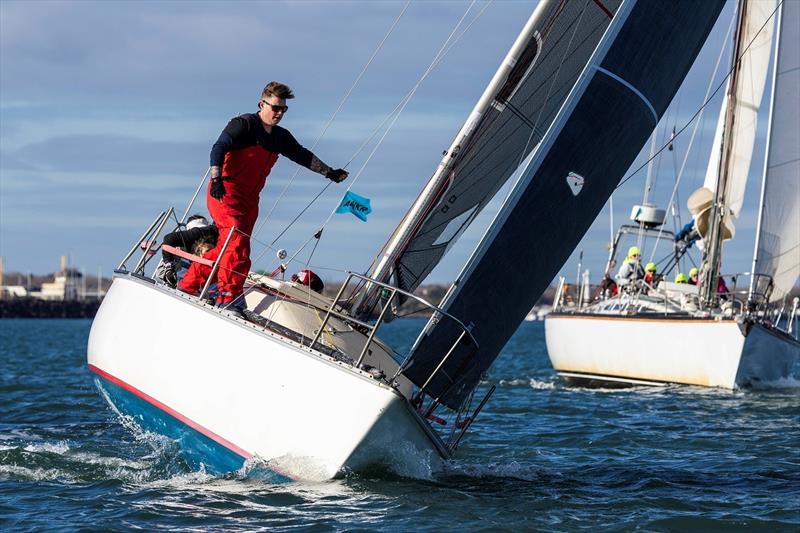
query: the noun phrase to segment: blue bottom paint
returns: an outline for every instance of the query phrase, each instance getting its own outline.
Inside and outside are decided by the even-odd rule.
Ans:
[[[192,468],[199,469],[202,465],[208,473],[218,475],[240,470],[246,459],[189,426],[180,420],[111,382],[99,376],[95,376],[95,382],[97,386],[120,412],[133,418],[138,425],[146,430],[163,435],[177,442],[182,456]],[[269,470],[267,477],[269,482],[282,483],[293,480],[281,474]],[[257,468],[258,474],[264,473],[261,468]]]

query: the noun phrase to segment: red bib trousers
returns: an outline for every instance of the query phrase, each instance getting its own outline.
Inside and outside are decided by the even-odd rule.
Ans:
[[[218,287],[217,304],[222,305],[228,304],[242,294],[245,280],[251,266],[250,253],[250,239],[258,214],[260,193],[264,186],[268,175],[278,158],[278,154],[266,150],[259,146],[252,146],[239,150],[232,150],[226,154],[222,171],[226,193],[220,202],[210,196],[210,183],[207,195],[207,206],[210,214],[219,229],[219,238],[216,246],[203,257],[216,261],[231,231],[237,229],[231,237],[225,252],[220,259],[217,277]],[[179,289],[192,293],[199,293],[211,273],[211,268],[194,263],[179,284]]]

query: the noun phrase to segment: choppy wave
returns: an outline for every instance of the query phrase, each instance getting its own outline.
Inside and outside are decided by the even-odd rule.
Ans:
[[[545,381],[534,378],[515,378],[513,379],[501,379],[497,382],[499,386],[510,387],[522,387],[520,386],[528,387],[539,390],[547,390],[554,389],[558,386],[554,381]]]
[[[64,441],[54,443],[43,443],[29,444],[24,447],[24,450],[30,452],[38,453],[42,452],[51,453],[62,455],[69,451],[69,445]]]
[[[512,461],[508,462],[489,462],[485,463],[463,462],[457,460],[448,462],[437,478],[445,480],[454,476],[461,476],[478,479],[501,478],[514,479],[526,481],[535,481],[541,478],[545,471],[541,466],[532,463]]]

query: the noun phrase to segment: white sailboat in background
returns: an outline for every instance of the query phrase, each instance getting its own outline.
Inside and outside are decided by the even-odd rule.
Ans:
[[[433,464],[451,456],[494,389],[475,397],[480,378],[586,230],[668,106],[720,13],[723,2],[680,0],[669,5],[639,0],[541,1],[435,173],[378,258],[370,275],[350,273],[335,299],[325,298],[298,284],[251,273],[246,284],[246,319],[204,301],[209,286],[196,298],[155,282],[145,274],[150,244],[134,267],[125,267],[140,243],[156,241],[173,210],[160,213],[116,269],[114,280],[92,326],[87,360],[103,395],[118,410],[146,428],[178,440],[193,465],[202,463],[212,472],[236,471],[247,461],[257,461],[280,479],[325,479],[380,463],[413,476],[421,463]],[[516,187],[443,304],[434,306],[411,294],[473,218],[527,157],[528,162]],[[375,335],[394,302],[412,297],[433,311],[433,318],[408,355],[398,353]],[[541,236],[527,231],[528,224],[565,228],[562,234]],[[553,248],[546,258],[529,257],[534,245]],[[586,180],[582,191],[574,189],[574,175]],[[617,145],[625,147],[610,158],[601,156]],[[552,204],[553,193],[562,204]]]
[[[692,194],[688,201],[704,250],[699,286],[662,281],[655,286],[640,282],[627,287],[615,296],[600,295],[597,300],[576,308],[564,304],[563,279],[554,311],[545,321],[547,349],[555,371],[570,383],[622,383],[647,384],[676,383],[731,388],[750,385],[779,384],[789,376],[800,355],[796,321],[798,301],[787,298],[800,273],[800,68],[800,3],[794,1],[741,1],[734,59],[735,63],[719,122],[704,187]],[[735,237],[734,221],[740,212],[755,139],[757,113],[768,71],[773,25],[776,30],[770,121],[755,250],[750,284],[742,296],[736,289],[721,297],[717,292],[723,240]],[[623,226],[615,239],[609,259],[609,271],[622,238],[632,235],[654,247],[665,240],[674,244],[673,233],[658,228],[664,221],[664,210],[643,215],[635,209],[637,225]],[[674,267],[685,249],[677,245],[666,264]],[[736,274],[737,283],[748,276]]]

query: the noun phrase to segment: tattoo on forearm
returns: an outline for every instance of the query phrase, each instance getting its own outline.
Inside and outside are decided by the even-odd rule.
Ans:
[[[314,155],[311,160],[309,167],[309,169],[315,172],[326,176],[329,171],[330,173],[331,168]]]

